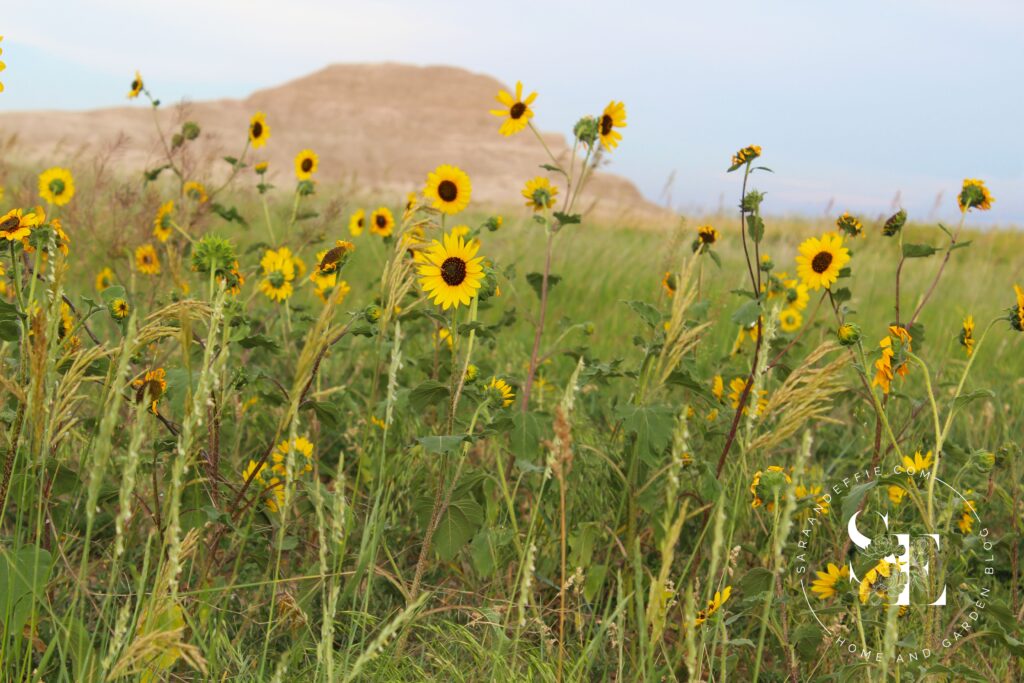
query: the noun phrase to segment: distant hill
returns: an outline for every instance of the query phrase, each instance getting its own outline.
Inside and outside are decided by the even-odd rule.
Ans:
[[[499,88],[509,89],[491,77],[452,67],[385,64],[332,65],[308,76],[254,93],[246,99],[163,104],[158,117],[165,131],[176,129],[184,119],[197,121],[203,129],[193,171],[200,179],[219,167],[214,160],[224,155],[237,155],[243,146],[250,116],[257,110],[265,111],[272,132],[268,145],[249,158],[271,161],[271,181],[281,185],[292,178],[292,159],[299,150],[310,147],[320,156],[319,182],[349,184],[362,194],[420,189],[428,172],[443,162],[461,166],[472,178],[474,200],[501,205],[520,204],[519,191],[526,179],[540,173],[546,158],[536,139],[528,131],[507,139],[497,133],[500,120],[489,113]],[[111,169],[131,173],[159,164],[160,149],[150,106],[134,103],[129,106],[77,112],[43,111],[0,113],[0,136],[17,135],[16,157],[48,165],[106,158]],[[663,210],[646,200],[631,181],[604,171],[596,175],[581,205],[625,223],[648,223],[666,218]],[[567,159],[570,152],[562,135],[545,132],[544,138],[554,155]],[[560,186],[565,179],[552,178]]]

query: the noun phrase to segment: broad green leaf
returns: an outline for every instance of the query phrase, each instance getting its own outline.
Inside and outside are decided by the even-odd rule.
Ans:
[[[939,250],[927,244],[904,244],[903,246],[902,253],[905,258],[919,258],[931,256]]]
[[[411,407],[417,411],[421,411],[427,407],[439,404],[447,400],[450,395],[450,388],[445,384],[435,380],[426,380],[412,390],[409,394],[408,400]]]
[[[540,299],[542,294],[543,274],[538,272],[531,272],[526,274],[526,278],[528,283]],[[548,292],[561,281],[561,277],[554,274],[549,274],[548,279]]]
[[[462,444],[468,440],[468,436],[464,434],[458,435],[435,435],[417,438],[417,442],[421,444],[427,453],[440,454],[453,451],[460,447]]]
[[[45,588],[48,581],[52,565],[51,553],[34,546],[27,546],[13,552],[6,550],[0,551],[0,631],[6,634],[20,633],[32,614],[36,601],[45,600]],[[35,609],[37,615],[46,612],[41,606]]]

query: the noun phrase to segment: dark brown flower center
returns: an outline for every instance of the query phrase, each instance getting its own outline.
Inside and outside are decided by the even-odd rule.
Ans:
[[[614,122],[611,116],[607,114],[604,114],[601,119],[600,124],[600,135],[607,136],[611,132],[614,124]]]
[[[16,216],[11,216],[1,222],[0,223],[0,231],[9,232],[17,229],[20,224],[20,219]]]
[[[811,267],[814,272],[820,274],[824,273],[830,266],[833,260],[833,256],[830,252],[822,251],[815,255],[811,263]]]
[[[321,273],[328,274],[334,272],[337,268],[337,264],[345,250],[343,247],[335,247],[328,251],[324,256],[319,265],[319,269]]]
[[[519,119],[526,113],[527,107],[524,103],[520,102],[516,102],[510,109],[510,118],[515,119]]]
[[[258,139],[262,136],[263,132],[263,126],[261,122],[257,121],[252,124],[252,138]]]
[[[443,180],[438,186],[437,192],[439,197],[446,202],[452,202],[457,198],[458,192],[458,187],[452,180]]]
[[[301,168],[304,173],[308,173],[312,171],[313,165],[313,161],[311,157],[307,157],[302,160],[301,164]]]
[[[131,90],[134,91],[141,89],[141,83],[137,79],[132,81],[131,86]]]
[[[456,257],[448,257],[442,264],[440,269],[442,278],[446,284],[453,287],[460,285],[465,281],[467,272],[466,267],[466,262],[460,258]]]
[[[384,229],[387,225],[387,217],[383,214],[377,214],[375,221],[377,228]]]

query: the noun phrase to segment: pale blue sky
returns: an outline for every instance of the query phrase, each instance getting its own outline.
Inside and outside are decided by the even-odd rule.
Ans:
[[[598,111],[612,98],[626,101],[629,125],[610,168],[632,179],[655,200],[674,171],[673,203],[687,211],[735,204],[738,179],[723,173],[735,148],[759,143],[776,174],[759,180],[771,211],[821,215],[832,198],[836,208],[870,216],[886,211],[898,190],[912,217],[928,218],[940,190],[945,198],[934,218],[951,221],[956,213],[953,197],[964,177],[985,178],[997,200],[986,222],[1024,224],[1024,137],[1020,133],[1024,100],[1024,3],[1014,0],[860,0],[726,0],[695,2],[564,0],[514,2],[394,0],[186,0],[142,2],[135,0],[50,1],[7,2],[0,23],[7,68],[0,110],[121,106],[134,68],[139,68],[165,101],[238,96],[309,73],[331,62],[388,61],[458,65],[539,91],[536,120],[542,129],[567,131],[578,114]]]

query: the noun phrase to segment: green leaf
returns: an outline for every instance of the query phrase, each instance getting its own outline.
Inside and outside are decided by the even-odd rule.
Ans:
[[[637,447],[642,457],[657,456],[661,454],[669,444],[676,421],[676,414],[674,409],[665,405],[643,406],[626,405],[621,407],[618,412],[619,416],[623,421],[623,431],[634,434],[637,440]]]
[[[534,272],[526,274],[527,281],[536,294],[538,298],[540,298],[543,281],[543,277],[542,273]],[[548,289],[549,291],[562,279],[559,275],[549,274],[548,279]]]
[[[959,396],[954,400],[953,407],[953,411],[958,411],[968,404],[976,400],[990,398],[995,398],[995,394],[992,390],[986,389],[979,389]]]
[[[968,247],[973,242],[970,240],[966,240],[968,241],[959,242],[952,244],[949,248],[949,252],[954,250]]]
[[[624,301],[630,308],[640,315],[643,320],[652,328],[656,328],[662,323],[662,315],[660,311],[649,303],[641,301]]]
[[[706,252],[711,259],[713,260],[716,265],[720,268],[722,267],[722,263],[720,258],[718,254],[712,249],[708,249]]]
[[[338,404],[324,401],[307,401],[303,407],[312,409],[319,420],[332,429],[337,429],[343,425],[343,417],[341,408]]]
[[[849,288],[843,287],[836,290],[832,292],[832,298],[837,304],[846,302],[852,299],[852,293]]]
[[[842,500],[841,509],[841,517],[843,529],[845,528],[849,520],[857,510],[868,492],[878,484],[877,479],[852,486]]]
[[[259,348],[263,348],[268,350],[272,353],[276,353],[281,349],[275,339],[263,334],[254,334],[241,339],[237,342],[241,347],[246,349]]]
[[[754,299],[744,302],[744,303],[732,313],[731,318],[732,322],[745,328],[749,327],[756,323],[761,314],[760,300]]]
[[[13,552],[5,550],[0,551],[0,628],[5,635],[20,634],[31,616],[36,600],[45,600],[45,588],[48,581],[52,565],[52,561],[50,553],[35,546],[27,546]],[[34,610],[37,615],[46,612],[42,607]]]
[[[116,299],[127,299],[127,294],[125,288],[119,285],[113,285],[106,288],[101,294],[101,298],[104,303],[108,305]]]
[[[568,177],[567,173],[561,168],[557,166],[550,164],[545,163],[540,165],[540,167],[551,172],[555,172],[560,173],[564,176]]]
[[[580,224],[582,220],[581,214],[567,214],[556,210],[553,215],[562,226],[569,225]]]
[[[527,462],[531,462],[539,451],[539,445],[541,430],[540,420],[533,412],[516,412],[513,422],[513,427],[510,433],[510,446],[512,453],[516,455],[517,459]]]
[[[461,434],[459,435],[435,435],[417,438],[417,442],[421,444],[427,453],[440,454],[452,451],[459,447],[468,440],[468,435]]]
[[[903,246],[902,253],[905,258],[919,258],[931,256],[939,250],[927,244],[904,244]]]
[[[453,493],[451,501],[440,520],[434,536],[433,549],[442,561],[451,561],[465,544],[478,532],[484,521],[483,509],[471,494],[469,487],[461,487]],[[425,528],[429,522],[433,507],[433,494],[425,489],[415,502],[415,509],[421,526]]]
[[[738,587],[745,596],[753,596],[771,590],[773,577],[772,572],[764,568],[756,567],[747,572],[738,583]]]
[[[238,211],[236,207],[226,207],[216,202],[211,204],[211,210],[226,221],[231,222],[236,222],[244,227],[248,227],[248,223]]]
[[[765,228],[763,221],[760,216],[752,214],[746,217],[747,227],[748,234],[754,243],[758,243],[763,239]]]
[[[427,406],[435,405],[447,400],[450,394],[450,389],[447,385],[435,380],[426,380],[411,391],[408,398],[410,406],[417,411],[423,411]]]
[[[4,319],[0,319],[0,341],[8,341],[13,342],[20,339],[21,327],[19,320]]]

